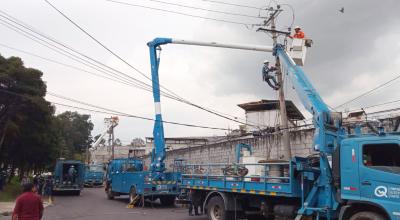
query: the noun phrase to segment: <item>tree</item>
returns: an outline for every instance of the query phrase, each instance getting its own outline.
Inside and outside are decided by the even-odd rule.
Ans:
[[[76,112],[67,111],[63,113],[56,116],[58,121],[58,125],[64,140],[65,144],[65,148],[60,150],[60,157],[71,159],[82,159],[81,155],[89,147],[92,142],[91,132],[93,128],[93,124],[90,120],[90,115],[80,114]]]
[[[54,166],[56,158],[61,156],[67,159],[84,159],[83,153],[91,142],[91,132],[93,125],[90,119],[90,115],[82,115],[76,112],[65,112],[59,115],[55,116],[55,108],[48,102],[44,99],[46,92],[46,85],[42,79],[43,72],[32,68],[26,68],[20,58],[15,57],[5,58],[0,55],[0,169],[9,170],[12,176],[18,169],[20,177],[26,172],[49,170]]]
[[[0,157],[0,167],[2,166],[14,170],[18,168],[20,174],[30,170],[43,169],[51,161],[58,144],[57,134],[53,132],[53,121],[54,107],[44,99],[46,92],[46,86],[41,78],[43,74],[41,71],[31,68],[26,68],[20,58],[15,57],[5,58],[0,55]]]
[[[143,139],[139,138],[134,138],[133,140],[132,138],[131,145],[132,147],[136,147],[137,148],[141,147],[145,147],[145,141]]]

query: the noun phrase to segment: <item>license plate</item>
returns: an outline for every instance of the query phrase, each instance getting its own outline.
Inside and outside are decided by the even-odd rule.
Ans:
[[[157,185],[157,190],[166,190],[168,188],[167,185]]]

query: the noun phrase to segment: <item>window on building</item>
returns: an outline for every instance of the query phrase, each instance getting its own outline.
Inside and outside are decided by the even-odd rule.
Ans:
[[[380,170],[382,171],[396,173],[400,173],[400,144],[368,144],[363,146],[363,164],[368,167],[374,169]]]

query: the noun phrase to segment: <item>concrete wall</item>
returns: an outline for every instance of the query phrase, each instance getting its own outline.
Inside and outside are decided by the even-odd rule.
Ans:
[[[260,137],[241,137],[212,144],[168,151],[166,161],[166,166],[169,170],[175,158],[182,158],[187,160],[191,164],[223,163],[232,163],[235,159],[235,148],[238,143],[243,143],[250,144],[253,149],[253,155],[262,157],[266,159],[278,159],[278,150],[281,146],[281,134],[268,134]],[[290,132],[290,139],[292,152],[292,156],[306,156],[314,153],[312,146],[312,142],[314,131],[315,130],[311,128]],[[400,117],[392,117],[381,120],[386,131],[392,131],[395,125],[397,120],[400,120]],[[371,131],[364,123],[362,126],[363,133],[371,133]],[[144,156],[146,166],[150,166],[150,156]],[[377,127],[379,123],[377,122],[371,122],[372,126]],[[353,130],[351,126],[349,130]]]
[[[238,143],[243,143],[250,144],[252,147],[254,156],[258,156],[267,159],[277,159],[278,151],[278,146],[281,147],[281,134],[270,134],[259,137],[244,137],[212,144],[201,146],[192,147],[170,151],[167,152],[166,166],[169,170],[175,158],[183,158],[187,160],[192,164],[223,163],[230,163],[235,161],[235,148]],[[301,156],[309,155],[312,151],[311,149],[313,133],[313,129],[308,129],[292,132],[291,135],[292,155]],[[145,163],[148,167],[150,163],[150,156],[145,156]]]

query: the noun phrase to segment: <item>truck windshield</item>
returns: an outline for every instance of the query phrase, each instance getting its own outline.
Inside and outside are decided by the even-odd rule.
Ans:
[[[103,172],[103,167],[101,166],[89,166],[89,171],[92,172]]]
[[[399,144],[368,144],[363,146],[363,164],[370,168],[388,172],[400,174],[400,148]]]

